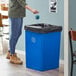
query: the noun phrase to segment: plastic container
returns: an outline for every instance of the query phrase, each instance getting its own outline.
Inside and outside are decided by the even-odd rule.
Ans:
[[[60,46],[61,34],[62,28],[61,26],[57,26],[48,24],[40,23],[42,24],[34,24],[25,26],[25,45],[26,49],[25,47],[26,57],[25,56],[26,60],[26,67],[32,69],[40,71],[52,70],[53,69],[59,68],[59,62],[60,50]]]

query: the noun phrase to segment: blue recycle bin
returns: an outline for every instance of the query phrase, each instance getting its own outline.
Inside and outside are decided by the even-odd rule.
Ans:
[[[59,63],[60,49],[60,45],[61,35],[62,27],[60,26],[56,26],[48,24],[40,23],[42,24],[34,24],[26,26],[25,27],[25,44],[26,50],[25,48],[26,56],[26,67],[32,69],[40,71],[43,71],[55,69],[59,67]]]

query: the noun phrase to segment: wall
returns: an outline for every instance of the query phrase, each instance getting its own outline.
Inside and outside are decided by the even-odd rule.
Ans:
[[[27,25],[35,23],[48,23],[54,25],[63,26],[64,24],[64,7],[63,9],[64,5],[64,0],[56,0],[58,1],[57,5],[58,9],[57,7],[57,13],[49,13],[49,0],[30,0],[32,1],[27,0],[27,3],[32,7],[37,9],[38,10],[39,10],[40,19],[38,20],[39,21],[35,20],[35,16],[37,15],[31,13],[31,12],[27,10],[26,13],[26,18],[24,18],[24,24],[23,25]],[[24,34],[25,30],[24,32],[24,26],[23,27],[23,33],[20,39],[19,40],[18,44],[17,45],[17,49],[20,50],[24,50],[25,46],[24,48],[24,44],[25,42],[24,41],[25,37],[24,39]],[[65,58],[64,57],[63,52],[64,54],[63,49],[64,51],[63,44],[63,32],[62,30],[61,43],[61,59]]]

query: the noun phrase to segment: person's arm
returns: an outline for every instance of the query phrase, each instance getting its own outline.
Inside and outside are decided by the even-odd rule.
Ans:
[[[35,14],[40,13],[35,9],[31,8],[29,5],[25,5],[25,8],[29,10]]]
[[[18,1],[20,5],[25,8],[29,10],[35,14],[39,13],[38,12],[38,11],[32,8],[26,3],[24,2],[26,1],[21,0],[17,0],[17,3]]]

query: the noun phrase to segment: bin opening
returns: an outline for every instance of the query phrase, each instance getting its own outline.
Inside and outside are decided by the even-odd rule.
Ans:
[[[58,32],[62,31],[62,26],[50,25],[52,24],[39,23],[41,24],[36,24],[26,25],[25,28],[24,26],[25,30],[33,31],[31,32],[44,33],[54,32]]]
[[[29,27],[34,28],[45,28],[50,26],[51,25],[41,24],[31,24],[33,25],[29,25]]]

